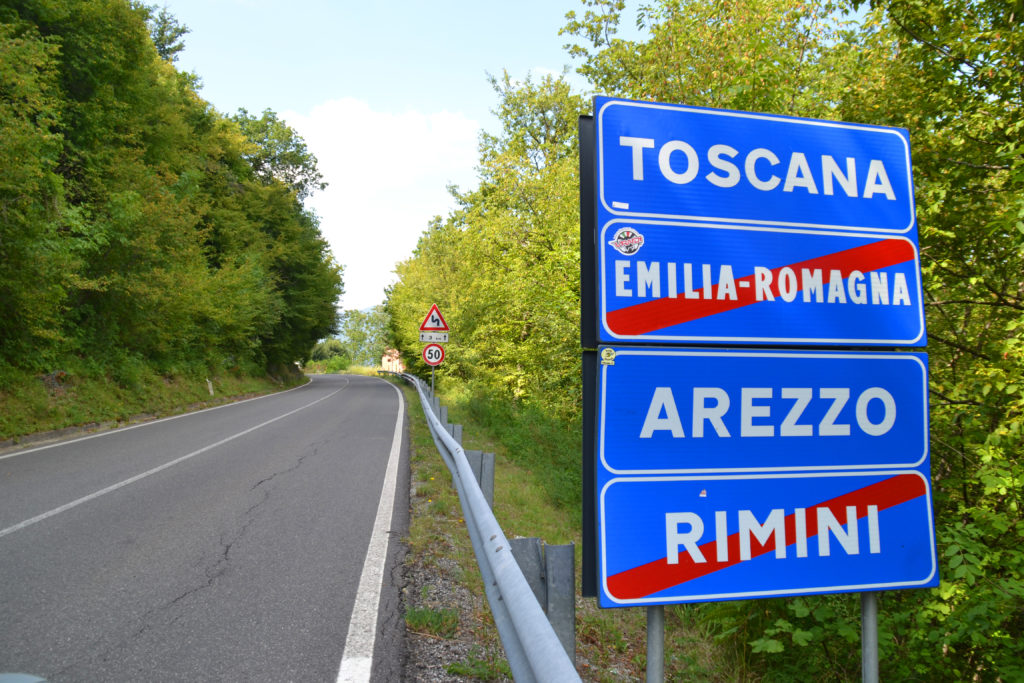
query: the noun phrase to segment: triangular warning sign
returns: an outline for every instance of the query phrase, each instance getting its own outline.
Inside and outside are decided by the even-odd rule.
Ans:
[[[431,308],[419,329],[421,331],[449,331],[449,328],[438,308],[437,304],[433,304]]]

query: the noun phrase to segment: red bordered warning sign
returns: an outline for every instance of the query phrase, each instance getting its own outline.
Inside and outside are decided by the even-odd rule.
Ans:
[[[439,331],[448,332],[449,328],[437,305],[433,303],[426,317],[419,328],[420,331]]]

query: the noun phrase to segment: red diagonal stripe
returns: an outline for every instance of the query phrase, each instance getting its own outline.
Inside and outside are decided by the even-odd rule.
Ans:
[[[662,298],[607,312],[606,319],[608,328],[613,333],[626,336],[643,334],[757,303],[755,296],[754,275],[737,279],[736,300]],[[900,239],[884,239],[860,246],[789,265],[795,271],[804,268],[811,270],[820,269],[824,272],[839,270],[844,280],[855,270],[866,273],[915,259],[915,252],[911,242]],[[778,275],[784,265],[772,270],[772,295],[778,297]],[[718,284],[712,287],[712,297],[718,297]],[[740,282],[749,282],[747,287],[740,286]]]
[[[640,598],[735,565],[740,562],[739,533],[729,535],[727,541],[729,562],[717,562],[717,543],[713,541],[700,545],[699,549],[707,561],[703,563],[694,563],[689,552],[680,552],[678,564],[669,565],[665,558],[630,569],[608,577],[607,584],[609,594],[618,599],[633,599]],[[808,512],[813,508],[828,507],[837,519],[845,519],[846,506],[856,506],[859,519],[867,515],[867,505],[877,505],[879,511],[926,495],[925,481],[915,474],[901,474],[853,491],[816,505],[807,506]],[[756,538],[751,539],[750,559],[775,550],[775,536],[765,545],[760,547]],[[791,514],[785,518],[785,533],[788,547],[796,542],[795,516]],[[806,514],[806,531],[808,541],[817,535],[817,514]]]

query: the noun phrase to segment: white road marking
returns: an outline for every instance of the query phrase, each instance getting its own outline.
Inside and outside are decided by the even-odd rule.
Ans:
[[[372,534],[361,575],[337,678],[338,683],[365,683],[370,681],[382,584],[387,555],[389,537],[397,483],[397,474],[400,457],[405,406],[402,391],[393,385],[399,397],[399,408],[385,477]]]
[[[266,426],[314,405],[335,395],[346,387],[343,387],[312,402],[259,424],[161,465],[78,499],[21,522],[10,527],[0,530],[0,538],[30,526],[136,482],[240,437]]]

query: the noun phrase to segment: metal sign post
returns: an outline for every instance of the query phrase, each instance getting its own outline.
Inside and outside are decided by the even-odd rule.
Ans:
[[[879,665],[877,619],[878,613],[878,594],[872,591],[861,593],[862,621],[862,683],[879,683]]]

